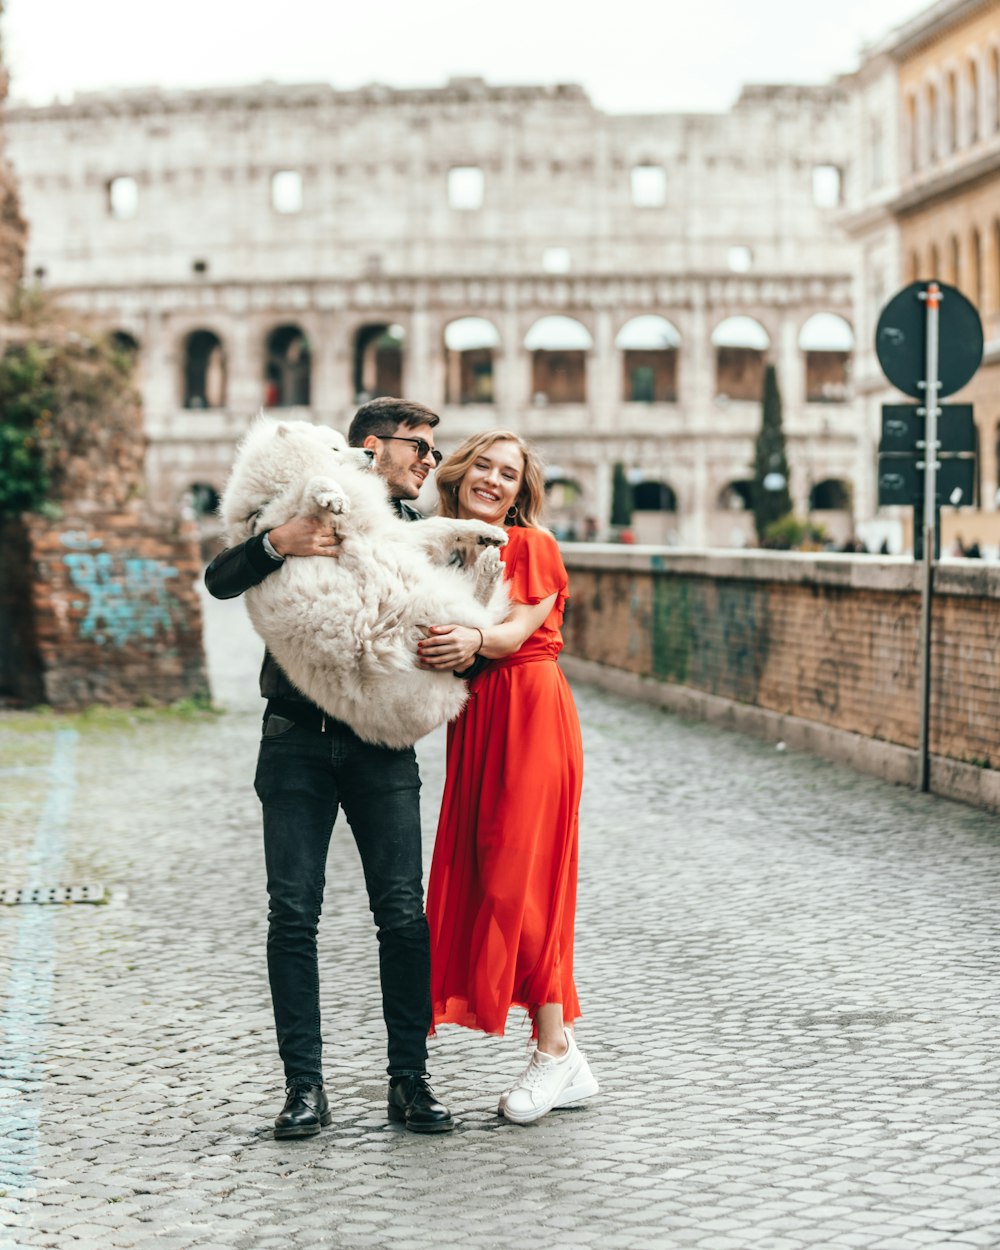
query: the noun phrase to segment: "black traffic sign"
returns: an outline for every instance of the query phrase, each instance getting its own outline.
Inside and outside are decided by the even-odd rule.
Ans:
[[[883,309],[876,328],[875,349],[880,364],[888,380],[905,394],[918,398],[923,397],[926,368],[926,300],[920,298],[930,284],[923,281],[910,284],[895,295]],[[939,398],[953,394],[969,381],[981,363],[983,352],[983,332],[980,317],[975,307],[957,288],[939,283],[941,298],[939,318]]]
[[[924,491],[924,471],[922,458],[908,455],[883,455],[879,457],[878,506],[922,506]],[[939,460],[935,483],[937,505],[955,507],[970,506],[974,503],[975,459],[953,457]]]
[[[917,445],[925,439],[926,418],[917,404],[882,405],[882,427],[879,453],[914,454],[923,449]],[[940,453],[972,453],[976,451],[976,436],[972,405],[967,404],[939,405],[937,432]]]

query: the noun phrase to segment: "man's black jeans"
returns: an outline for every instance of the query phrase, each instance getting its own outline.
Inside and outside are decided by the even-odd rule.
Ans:
[[[270,906],[267,951],[269,978],[280,1054],[288,1084],[323,1084],[316,934],[322,905],[328,846],[339,806],[344,810],[360,854],[380,948],[380,972],[390,1074],[425,1072],[427,1035],[431,1024],[429,934],[423,903],[418,769],[413,749],[395,750],[363,743],[346,725],[330,720],[325,733],[270,714],[265,723],[254,785],[263,807],[265,857]]]

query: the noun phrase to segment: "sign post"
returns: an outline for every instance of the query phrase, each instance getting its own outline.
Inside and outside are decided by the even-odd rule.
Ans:
[[[931,282],[922,296],[926,303],[926,355],[924,381],[925,414],[923,531],[924,535],[920,641],[920,727],[918,770],[919,789],[923,792],[929,791],[929,748],[932,604],[935,546],[937,526],[937,495],[936,488],[939,444],[937,436],[939,376],[939,325],[941,292],[937,282]]]
[[[958,506],[974,502],[975,432],[969,405],[941,405],[939,400],[962,388],[976,372],[983,355],[983,328],[976,308],[956,288],[934,281],[913,283],[899,291],[882,310],[876,331],[876,353],[886,378],[901,391],[923,402],[919,405],[883,405],[879,464],[879,504],[901,504],[914,507],[914,551],[923,564],[920,632],[919,747],[918,772],[920,790],[930,789],[929,748],[933,582],[939,539],[938,511],[942,505]],[[946,413],[951,424],[939,432],[939,421]]]

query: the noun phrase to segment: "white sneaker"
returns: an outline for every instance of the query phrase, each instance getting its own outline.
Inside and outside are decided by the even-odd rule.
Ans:
[[[599,1086],[582,1054],[577,1047],[571,1034],[567,1031],[568,1050],[562,1057],[556,1058],[536,1049],[525,1071],[512,1088],[501,1096],[497,1112],[514,1123],[527,1124],[540,1118],[553,1108],[567,1105],[592,1096],[599,1091]]]

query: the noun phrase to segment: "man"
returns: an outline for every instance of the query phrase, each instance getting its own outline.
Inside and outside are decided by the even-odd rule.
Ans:
[[[452,1130],[452,1117],[431,1091],[426,1072],[426,1039],[431,1024],[429,938],[423,903],[418,769],[413,748],[395,750],[362,742],[347,725],[328,716],[292,685],[270,654],[266,651],[260,678],[261,694],[267,699],[255,787],[262,804],[269,904],[268,969],[280,1056],[284,1065],[287,1099],[274,1124],[276,1138],[312,1137],[333,1120],[323,1082],[316,937],[322,901],[327,850],[338,808],[343,808],[360,854],[379,944],[383,1011],[388,1037],[388,1115],[416,1133]],[[433,443],[439,417],[421,404],[383,397],[361,406],[351,424],[347,441],[372,452],[374,469],[385,479],[395,511],[407,522],[421,517],[409,504],[441,458]],[[337,558],[338,540],[325,519],[299,517],[221,553],[205,571],[206,586],[216,599],[237,597],[275,572],[285,560],[313,556]],[[464,664],[474,663],[471,649]]]

